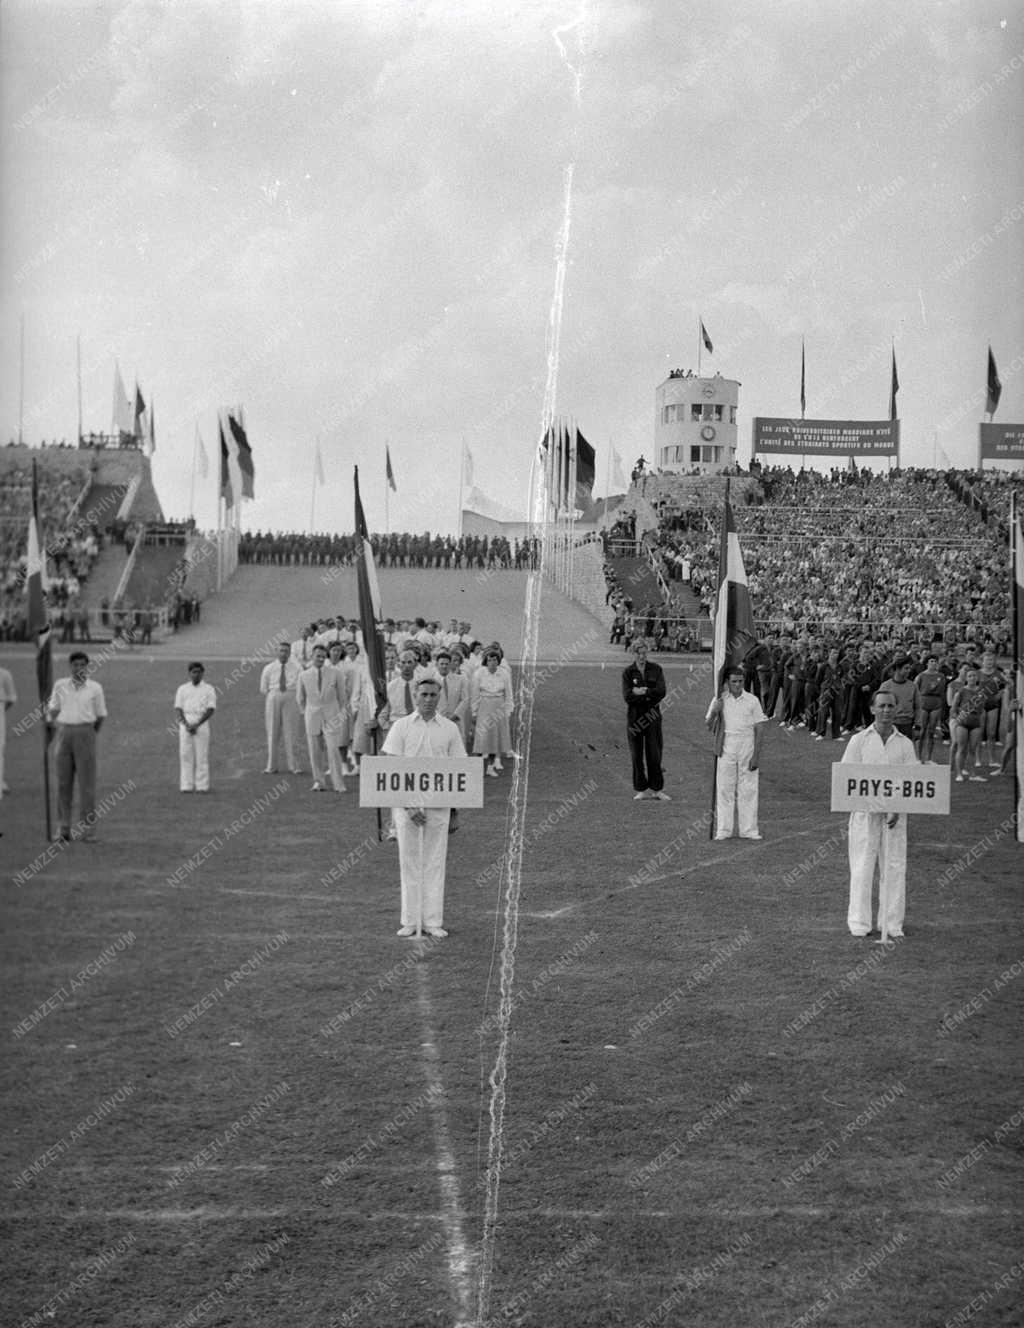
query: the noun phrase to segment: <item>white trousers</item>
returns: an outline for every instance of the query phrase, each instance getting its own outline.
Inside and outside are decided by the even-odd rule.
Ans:
[[[325,761],[324,754],[326,750],[326,768],[330,773],[332,785],[337,790],[343,787],[343,775],[340,752],[337,743],[337,729],[325,727],[323,733],[310,733],[307,729],[307,741],[311,768],[315,783],[326,784]]]
[[[209,761],[210,729],[208,723],[204,723],[194,735],[189,733],[183,725],[179,725],[180,788],[183,791],[209,790]]]
[[[443,927],[444,891],[450,809],[426,809],[427,822],[423,827],[415,826],[405,808],[395,808],[393,813],[398,843],[401,879],[401,927]]]
[[[754,750],[754,740],[752,732],[736,735],[725,734],[723,752],[717,764],[716,805],[716,834],[725,835],[733,834],[735,809],[738,804],[740,836],[752,836],[758,834],[758,813],[759,771],[749,771],[748,765]]]
[[[850,891],[848,915],[848,925],[851,932],[861,934],[872,930],[872,891],[876,860],[879,868],[879,890],[878,931],[883,929],[882,900],[886,901],[885,909],[888,934],[901,933],[905,914],[907,827],[907,815],[901,815],[895,827],[890,830],[886,826],[887,813],[854,812],[850,814],[848,847],[850,868]]]
[[[298,739],[300,718],[294,692],[282,692],[278,689],[267,693],[265,704],[265,722],[267,746],[267,766],[273,771],[283,764],[289,771],[297,771],[300,766],[299,743]]]

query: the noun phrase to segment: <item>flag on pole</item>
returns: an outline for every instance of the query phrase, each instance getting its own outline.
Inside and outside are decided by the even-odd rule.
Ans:
[[[220,473],[220,495],[229,509],[234,505],[234,496],[229,461],[229,453],[222,422],[218,419],[218,428],[220,447],[221,466]]]
[[[52,650],[51,631],[44,598],[46,587],[45,557],[41,542],[38,509],[38,481],[36,460],[33,460],[32,485],[32,506],[29,524],[26,567],[27,611],[27,632],[30,640],[36,640],[36,672],[40,704],[46,705],[52,690]]]
[[[155,450],[155,413],[154,400],[152,396],[149,405],[143,416],[142,426],[143,430],[142,436],[144,453],[147,457],[151,457]]]
[[[1010,516],[1013,571],[1013,599],[1014,689],[1012,699],[1014,706],[1019,707],[1024,700],[1024,514],[1017,503],[1016,495],[1011,494],[1011,509]],[[1016,737],[1014,760],[1015,782],[1016,842],[1024,844],[1024,730],[1024,715],[1019,708],[1010,717]]]
[[[135,441],[141,445],[143,438],[144,429],[145,403],[136,380],[135,392],[134,416],[132,430],[132,435]]]
[[[727,490],[724,506],[714,627],[713,662],[716,698],[724,685],[726,669],[740,665],[757,640],[743,559]]]
[[[891,378],[890,398],[889,409],[889,417],[891,421],[895,421],[898,417],[897,410],[896,398],[900,388],[897,372],[894,347],[892,353]]]
[[[196,428],[196,440],[198,467],[200,474],[203,479],[207,478],[209,474],[209,459],[199,431],[198,422]]]
[[[387,701],[387,690],[382,637],[378,626],[383,617],[373,552],[368,533],[359,490],[358,467],[354,467],[356,566],[359,613],[368,672],[375,699],[374,716],[378,715]]]
[[[252,453],[243,424],[231,412],[227,412],[228,427],[235,444],[241,483],[241,498],[254,499],[254,469]]]
[[[119,436],[123,435],[131,436],[133,427],[133,419],[132,406],[127,394],[120,374],[119,367],[115,360],[115,371],[113,391],[113,403],[111,432]]]
[[[390,457],[389,447],[386,443],[386,481],[392,492],[397,492],[395,480]]]
[[[322,485],[325,483],[325,477],[322,456],[318,438],[315,444],[314,461],[314,475],[316,482]]]
[[[986,411],[991,417],[997,408],[1001,394],[1002,386],[998,373],[991,346],[988,347],[987,386]]]
[[[585,509],[592,502],[596,465],[596,454],[594,449],[576,427],[576,483],[575,504],[577,508]]]
[[[801,361],[800,398],[801,412],[801,419],[805,418],[806,403],[805,384],[805,345],[802,338]]]
[[[700,333],[704,347],[709,353],[713,353],[713,345],[709,335],[704,325],[702,320],[700,320]]]

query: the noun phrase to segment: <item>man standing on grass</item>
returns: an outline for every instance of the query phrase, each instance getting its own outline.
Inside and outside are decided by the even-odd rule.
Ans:
[[[633,646],[634,662],[622,672],[622,694],[627,706],[627,737],[632,763],[632,778],[635,800],[655,799],[667,802],[671,798],[665,793],[662,766],[663,743],[660,704],[666,693],[664,674],[660,666],[648,660],[648,649],[644,639],[638,637]]]
[[[209,721],[216,709],[216,694],[214,688],[204,681],[205,668],[201,662],[195,661],[188,665],[189,681],[177,689],[174,700],[174,706],[179,728],[180,792],[209,792],[209,757],[210,735]]]
[[[279,761],[283,761],[292,774],[301,774],[298,743],[300,716],[296,700],[296,687],[302,668],[291,656],[291,645],[287,641],[279,643],[277,660],[266,664],[261,674],[260,691],[265,696],[265,724],[267,743],[267,761],[264,773],[276,773]]]
[[[81,838],[86,842],[94,842],[96,766],[96,737],[107,714],[102,686],[87,676],[89,656],[78,650],[69,656],[71,676],[57,681],[47,707],[47,720],[57,726],[54,754],[57,782],[58,826],[57,841],[69,841],[71,834],[74,781],[78,780],[80,808],[79,824],[85,826]]]
[[[880,870],[878,926],[893,938],[903,938],[907,836],[907,816],[894,813],[854,811],[850,813],[848,847],[850,870],[850,891],[847,926],[854,937],[866,937],[871,933],[872,889],[876,860]],[[870,706],[875,721],[870,727],[851,737],[841,762],[868,765],[912,765],[918,763],[913,741],[895,730],[896,696],[883,689],[875,693]],[[882,917],[882,899],[886,901],[886,918]]]
[[[758,699],[744,689],[744,670],[735,666],[726,672],[726,689],[723,695],[712,700],[705,721],[716,735],[716,840],[731,839],[738,807],[739,837],[754,840],[762,839],[758,826],[759,764],[767,718]]]
[[[445,938],[448,934],[443,926],[445,873],[450,814],[450,808],[395,807],[394,819],[398,843],[401,881],[401,925],[397,936],[410,937],[422,931],[435,938]],[[426,756],[464,758],[466,754],[458,726],[437,713],[441,688],[436,676],[425,676],[415,683],[413,713],[395,719],[388,731],[382,750],[383,755],[402,757]]]

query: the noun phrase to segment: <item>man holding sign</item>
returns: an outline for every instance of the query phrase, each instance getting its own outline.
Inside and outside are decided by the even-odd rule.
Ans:
[[[393,808],[398,843],[401,881],[401,926],[397,934],[401,937],[415,936],[422,930],[432,937],[445,938],[448,934],[443,927],[444,888],[450,808],[413,806]],[[437,676],[427,674],[413,685],[414,713],[394,719],[381,750],[384,756],[466,758],[465,749],[457,724],[437,714],[440,686]]]
[[[905,908],[905,889],[907,830],[906,815],[890,811],[851,811],[849,822],[850,893],[847,926],[854,937],[867,937],[871,931],[872,889],[876,860],[879,867],[879,895],[878,924],[883,937],[902,939]],[[894,729],[897,700],[894,694],[883,689],[875,693],[871,705],[874,724],[850,738],[841,763],[870,766],[901,766],[918,764],[913,741]]]

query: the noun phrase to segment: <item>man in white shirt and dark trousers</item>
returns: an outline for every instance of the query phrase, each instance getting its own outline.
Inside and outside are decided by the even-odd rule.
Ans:
[[[878,928],[891,938],[902,939],[904,934],[907,821],[905,814],[856,811],[850,813],[848,845],[850,876],[848,927],[853,936],[863,938],[872,932],[872,891],[876,860],[879,868]],[[918,761],[913,741],[894,729],[898,698],[883,686],[874,696],[871,705],[874,724],[851,737],[841,762],[866,765],[917,765]]]
[[[181,685],[175,692],[174,706],[179,726],[180,792],[209,792],[209,757],[210,735],[209,721],[216,709],[216,694],[214,688],[204,681],[204,665],[198,661],[188,664],[189,682]]]
[[[283,760],[292,774],[301,774],[298,742],[300,715],[296,701],[296,689],[301,667],[291,656],[291,644],[282,641],[278,647],[278,657],[263,668],[260,681],[260,691],[265,697],[265,722],[267,742],[267,764],[264,773],[276,773],[279,762]]]
[[[80,837],[85,842],[94,842],[96,766],[96,737],[107,714],[102,686],[87,676],[89,658],[85,652],[75,651],[69,657],[71,676],[57,681],[47,707],[47,720],[57,726],[54,754],[57,780],[58,842],[71,840],[74,781],[78,778],[80,809],[79,826],[85,827]]]
[[[401,926],[397,935],[410,938],[424,931],[431,937],[444,938],[448,934],[443,925],[445,875],[450,808],[396,808],[394,814],[398,843],[401,879]],[[388,731],[382,750],[383,755],[413,757],[420,756],[464,758],[466,754],[458,726],[437,713],[440,687],[436,677],[424,677],[416,682],[414,692],[415,712],[395,719]]]
[[[758,828],[759,762],[767,718],[757,698],[743,689],[744,674],[742,668],[729,668],[726,673],[726,689],[723,695],[712,700],[705,721],[716,737],[716,840],[731,839],[738,806],[739,837],[754,840],[762,839]]]

